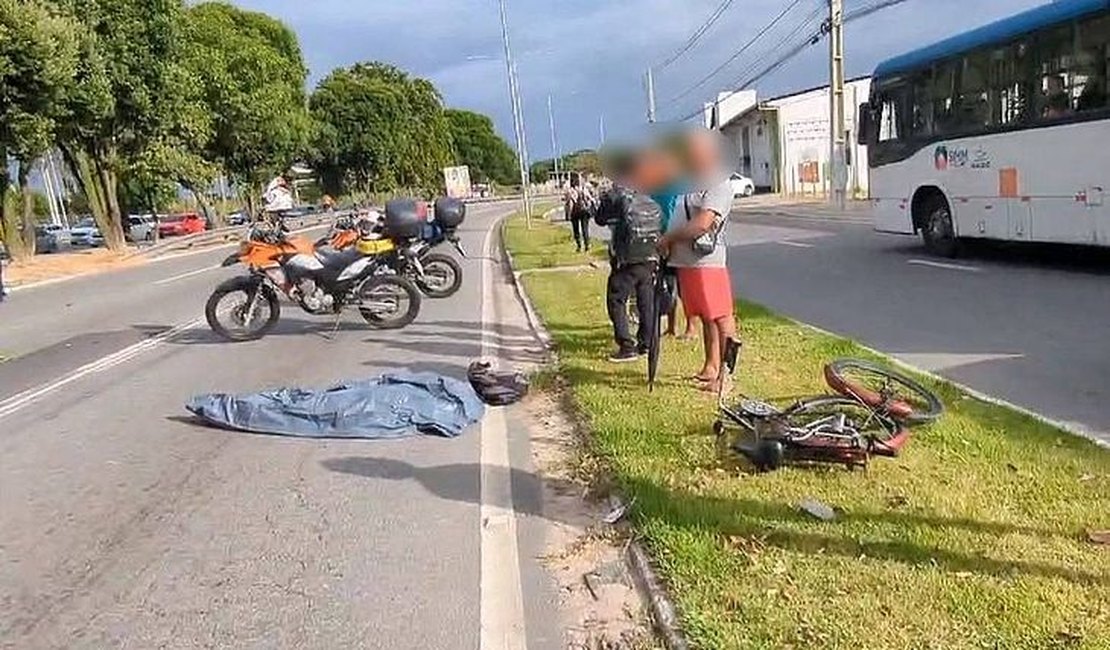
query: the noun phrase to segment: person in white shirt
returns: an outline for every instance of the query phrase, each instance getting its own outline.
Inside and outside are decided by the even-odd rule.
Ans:
[[[288,175],[284,174],[276,177],[267,185],[263,193],[264,211],[269,215],[278,214],[292,210],[294,206],[294,201],[291,184]]]

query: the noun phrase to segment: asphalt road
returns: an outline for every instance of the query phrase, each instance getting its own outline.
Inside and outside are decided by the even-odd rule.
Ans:
[[[473,258],[465,261],[462,291],[447,301],[426,301],[416,324],[399,332],[373,332],[350,313],[332,338],[330,319],[313,318],[287,305],[277,331],[260,341],[233,345],[216,340],[201,319],[204,301],[217,282],[235,271],[216,268],[227,248],[15,293],[0,309],[0,353],[14,358],[0,365],[0,648],[440,648],[561,647],[550,585],[537,563],[541,541],[537,480],[529,468],[528,437],[511,410],[490,410],[485,421],[454,440],[415,438],[387,442],[298,440],[212,430],[187,421],[182,403],[195,392],[246,391],[281,385],[318,386],[404,368],[464,376],[467,363],[483,353],[525,359],[534,344],[500,275],[484,275],[496,262],[481,258],[492,223],[509,208],[493,204],[473,208],[461,235]]]
[[[1110,443],[1110,335],[1110,263],[1104,253],[1071,249],[974,246],[959,260],[929,258],[916,238],[875,233],[869,225],[774,217],[756,212],[734,212],[730,235],[729,263],[736,293],[805,322],[853,338],[896,357],[1067,424]]]

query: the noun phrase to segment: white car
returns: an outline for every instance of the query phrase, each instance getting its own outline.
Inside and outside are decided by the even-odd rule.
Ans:
[[[749,178],[738,173],[735,173],[730,176],[729,183],[733,192],[734,197],[738,196],[747,197],[752,196],[755,192],[754,182]]]
[[[91,217],[85,217],[78,221],[77,224],[70,229],[71,237],[71,242],[73,246],[93,246],[95,237],[99,237],[99,231],[93,218]]]

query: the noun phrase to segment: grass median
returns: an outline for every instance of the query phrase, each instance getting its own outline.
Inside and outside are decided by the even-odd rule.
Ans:
[[[576,252],[574,242],[569,227],[560,227],[541,217],[553,205],[537,206],[532,223],[532,229],[528,229],[525,220],[519,216],[513,218],[506,224],[505,235],[505,244],[513,254],[515,267],[519,271],[581,265],[606,259],[606,243],[596,238],[592,242],[590,252]],[[596,231],[598,226],[591,224],[591,230]]]
[[[643,363],[616,367],[604,361],[613,345],[604,307],[605,271],[524,274],[525,287],[558,347],[559,370],[593,433],[589,444],[627,498],[635,498],[634,523],[670,587],[689,638],[698,648],[1110,648],[1110,548],[1089,541],[1087,531],[1110,528],[1110,452],[1013,411],[970,398],[951,386],[932,384],[950,409],[940,422],[920,430],[899,459],[874,461],[868,470],[791,468],[768,474],[748,474],[719,449],[711,432],[716,402],[681,378],[698,369],[698,345],[667,340],[655,393],[646,392]],[[745,347],[736,389],[757,397],[787,399],[826,391],[821,375],[822,364],[838,356],[872,356],[850,341],[810,330],[751,303],[738,304]],[[837,508],[835,521],[812,519],[797,507],[807,497]],[[543,227],[544,239],[561,236]]]

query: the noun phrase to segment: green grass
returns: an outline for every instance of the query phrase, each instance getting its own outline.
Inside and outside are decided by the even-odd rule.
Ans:
[[[790,468],[764,475],[748,474],[717,445],[711,431],[715,402],[680,379],[698,370],[698,345],[668,340],[663,351],[660,380],[654,394],[646,391],[643,365],[614,366],[604,361],[613,344],[603,305],[605,272],[573,271],[525,276],[526,287],[559,348],[559,369],[593,432],[590,446],[627,497],[636,499],[634,523],[667,580],[692,643],[699,648],[848,648],[857,649],[1110,648],[1110,549],[1086,541],[1085,530],[1110,528],[1110,452],[1008,409],[970,399],[951,386],[932,384],[949,408],[942,421],[920,430],[899,459],[875,459],[868,470]],[[739,304],[745,348],[736,390],[764,398],[786,398],[825,391],[821,365],[838,355],[871,356],[849,341],[809,330],[753,304]],[[798,503],[811,496],[838,509],[836,521],[820,522],[798,511]]]
[[[516,269],[520,271],[567,266],[584,265],[594,261],[607,259],[605,242],[595,238],[591,244],[591,250],[587,253],[577,253],[570,227],[552,225],[541,216],[552,205],[536,208],[531,231],[527,228],[524,219],[518,216],[510,219],[506,225],[505,237],[507,246],[513,255]],[[591,224],[591,233],[596,233],[599,227]]]

